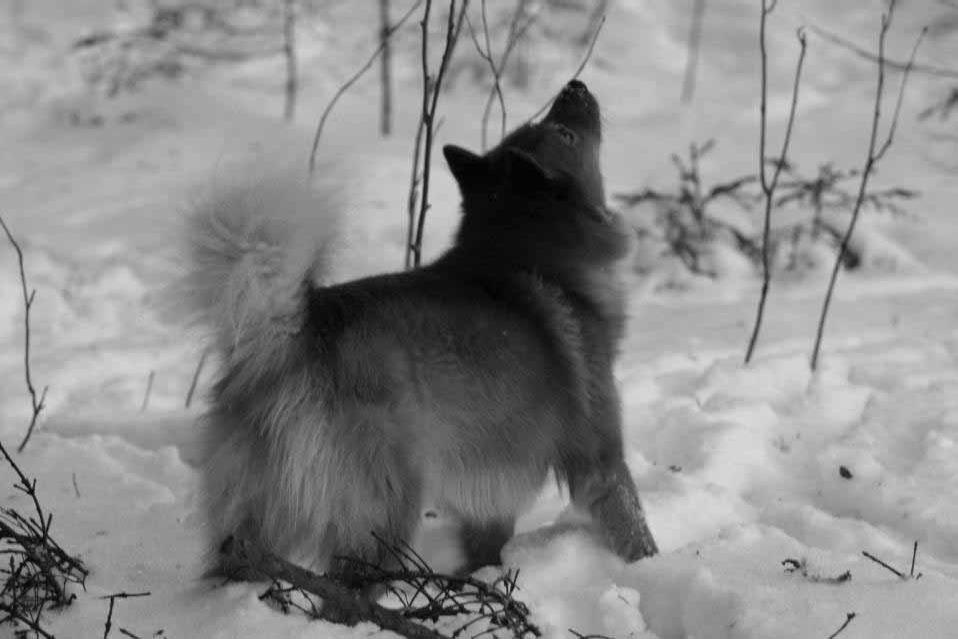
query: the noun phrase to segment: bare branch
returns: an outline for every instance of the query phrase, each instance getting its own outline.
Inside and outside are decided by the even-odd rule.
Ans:
[[[435,79],[431,78],[428,66],[428,18],[431,1],[427,0],[422,23],[422,37],[423,104],[421,119],[422,126],[417,133],[423,133],[422,187],[415,233],[412,242],[407,248],[407,264],[410,260],[409,253],[411,253],[411,263],[414,268],[421,264],[422,254],[422,243],[427,212],[430,206],[428,197],[430,184],[432,148],[436,129],[436,115],[442,82],[451,60],[464,23],[469,0],[463,0],[457,17],[456,12],[456,0],[450,0],[449,16],[447,20],[445,45]]]
[[[482,0],[481,13],[485,50],[480,44],[472,24],[467,16],[467,21],[474,44],[479,54],[489,65],[493,83],[485,104],[482,118],[481,137],[481,147],[484,152],[487,147],[488,123],[493,103],[498,99],[500,111],[500,140],[504,137],[507,126],[507,114],[501,82],[502,74],[506,67],[509,58],[518,43],[535,21],[537,15],[533,14],[521,21],[525,8],[527,0],[518,0],[516,6],[509,23],[509,28],[503,53],[497,64],[492,56],[491,40],[485,0]]]
[[[881,108],[884,92],[885,70],[885,48],[886,36],[892,21],[896,4],[895,0],[890,0],[888,13],[882,16],[878,42],[878,73],[871,130],[867,154],[861,174],[858,193],[852,209],[851,219],[840,243],[839,252],[832,269],[817,328],[816,337],[810,362],[812,371],[817,369],[826,322],[838,275],[847,253],[850,240],[856,227],[866,196],[868,181],[877,163],[891,145],[903,97],[904,90],[920,43],[925,33],[924,29],[912,51],[910,61],[905,67],[898,98],[886,139],[876,151],[878,132],[881,119]]]
[[[910,68],[906,65],[906,71],[903,76],[892,117],[887,136],[876,154],[876,162],[882,158],[892,143],[896,131],[907,83],[910,73]],[[916,40],[909,58],[908,65],[913,65],[918,50],[922,42],[928,31],[927,25],[922,30]]]
[[[382,47],[382,52],[380,68],[381,90],[380,133],[384,136],[390,136],[392,127],[392,88],[391,65],[390,27],[389,0],[379,0],[380,26],[379,36]]]
[[[796,33],[801,48],[796,66],[790,109],[780,154],[776,161],[771,183],[767,181],[766,168],[767,109],[767,54],[765,33],[767,16],[774,7],[774,3],[767,8],[763,0],[760,22],[761,82],[759,167],[760,184],[765,200],[762,248],[762,286],[753,329],[748,345],[745,357],[746,365],[750,362],[755,350],[763,321],[771,279],[771,272],[769,254],[771,219],[775,191],[782,171],[787,164],[787,157],[798,101],[801,76],[807,48],[807,41],[804,33],[801,29]]]
[[[958,69],[952,69],[914,62],[913,60],[904,63],[882,57],[881,62],[886,68],[904,72],[914,72],[939,77],[958,79]],[[879,57],[864,48],[821,27],[812,25],[808,28],[825,40],[850,50],[861,57],[876,63],[880,62]]]
[[[681,103],[688,103],[694,94],[701,39],[702,28],[706,4],[704,0],[695,0],[691,17],[686,66],[682,88]]]
[[[143,400],[141,405],[140,412],[144,412],[148,406],[155,378],[155,371],[151,370],[148,376],[147,385],[145,391]]]
[[[349,90],[372,65],[382,52],[390,38],[407,20],[421,4],[424,0],[417,0],[397,22],[391,26],[388,33],[383,35],[378,46],[365,64],[338,89],[329,102],[322,113],[314,136],[309,162],[309,174],[313,174],[315,170],[317,150],[325,123],[332,109],[345,92]]]
[[[570,79],[570,81],[578,78],[591,58],[595,45],[606,20],[606,16],[604,14],[599,21],[596,27],[588,47],[586,53],[575,72]],[[536,119],[550,107],[559,93],[555,93],[541,108],[528,118],[527,123]]]
[[[283,16],[284,20],[283,32],[284,40],[283,50],[286,63],[285,101],[284,116],[287,121],[292,121],[295,114],[295,108],[298,89],[297,61],[295,44],[296,12],[295,4],[296,0],[284,0],[283,6],[284,10]]]
[[[29,290],[24,265],[24,258],[22,250],[2,216],[0,216],[0,224],[9,242],[16,252],[18,263],[22,296],[24,307],[24,373],[26,386],[31,399],[32,415],[26,434],[17,449],[18,452],[22,452],[30,439],[44,405],[46,395],[48,387],[44,387],[38,399],[32,380],[30,360],[31,338],[30,311],[34,301],[36,292],[34,288]]]

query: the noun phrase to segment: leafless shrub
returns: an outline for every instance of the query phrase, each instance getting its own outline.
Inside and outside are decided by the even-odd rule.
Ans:
[[[28,479],[0,442],[0,453],[18,477],[14,487],[30,499],[34,514],[25,515],[13,507],[0,507],[0,555],[5,556],[5,563],[0,565],[0,573],[3,577],[3,583],[0,587],[0,625],[7,624],[25,628],[39,637],[52,638],[51,634],[43,628],[42,619],[45,611],[69,605],[76,597],[70,590],[72,586],[84,586],[88,571],[79,559],[67,553],[51,536],[52,515],[43,509],[36,492],[36,481]]]
[[[808,239],[811,243],[827,242],[836,253],[840,247],[844,231],[826,213],[839,214],[844,211],[852,211],[857,195],[846,187],[861,176],[859,169],[836,169],[831,161],[818,165],[815,175],[803,176],[794,165],[785,165],[784,170],[787,177],[779,186],[781,194],[775,201],[775,207],[780,209],[792,205],[811,209],[812,218],[780,227],[774,232],[771,241],[771,252],[784,259],[784,270],[797,271],[808,265],[802,264],[801,243]],[[919,192],[902,186],[866,191],[862,206],[875,212],[901,217],[909,215],[908,211],[902,206],[904,202],[918,197]],[[848,247],[842,259],[843,268],[854,269],[862,263],[862,256],[852,247]]]
[[[780,167],[782,178],[777,184],[769,213],[778,212],[792,206],[811,210],[808,216],[794,216],[770,226],[767,241],[763,232],[756,232],[756,216],[764,211],[769,202],[759,185],[758,175],[744,175],[725,181],[710,183],[702,173],[701,161],[716,148],[713,140],[690,146],[687,159],[672,155],[678,179],[673,190],[646,188],[636,192],[615,194],[614,198],[624,207],[653,212],[650,220],[638,222],[636,231],[641,237],[655,241],[663,248],[660,257],[675,257],[693,274],[714,278],[720,276],[707,262],[717,245],[727,245],[748,260],[760,275],[764,270],[762,244],[766,241],[770,272],[777,269],[799,272],[815,266],[804,253],[806,241],[824,245],[837,255],[842,238],[841,215],[854,204],[857,194],[848,187],[860,176],[858,169],[836,169],[832,163],[820,164],[815,174],[808,176],[802,173],[796,165],[778,160],[766,160],[769,164]],[[865,208],[895,216],[909,216],[903,204],[919,195],[916,191],[902,186],[866,191],[863,202]],[[854,269],[863,262],[862,256],[853,247],[847,247],[842,262],[845,268]]]
[[[658,234],[657,238],[664,243],[665,253],[676,257],[694,274],[716,277],[716,273],[704,262],[703,257],[709,247],[721,237],[730,237],[734,246],[752,261],[760,260],[761,248],[757,240],[751,236],[751,231],[724,220],[713,214],[713,206],[721,200],[731,201],[744,211],[752,211],[757,197],[747,188],[756,182],[757,177],[748,175],[707,187],[703,182],[700,163],[702,158],[715,148],[714,139],[699,145],[694,143],[690,145],[687,161],[675,154],[671,158],[678,174],[678,183],[674,191],[663,191],[647,188],[637,192],[617,194],[613,196],[623,205],[629,208],[651,203],[656,214],[651,223],[639,229],[640,234]]]

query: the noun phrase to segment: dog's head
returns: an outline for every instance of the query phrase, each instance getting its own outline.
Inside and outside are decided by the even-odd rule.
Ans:
[[[569,260],[595,265],[619,259],[628,251],[628,237],[620,218],[606,207],[603,181],[600,168],[601,122],[598,102],[582,82],[573,79],[560,92],[546,117],[537,123],[524,125],[511,133],[495,148],[481,156],[457,146],[446,145],[444,154],[462,194],[464,215],[458,235],[458,244],[484,249],[511,262],[513,257],[537,267],[545,266],[542,261]]]

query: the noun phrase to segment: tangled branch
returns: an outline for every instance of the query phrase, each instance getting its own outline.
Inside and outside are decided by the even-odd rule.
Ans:
[[[36,480],[29,480],[0,442],[0,453],[18,477],[15,488],[30,498],[35,514],[26,516],[11,507],[0,508],[0,554],[7,556],[6,564],[0,567],[4,580],[0,592],[0,623],[22,624],[41,637],[53,639],[43,628],[41,623],[43,611],[69,605],[76,596],[67,590],[70,585],[84,586],[88,571],[80,560],[68,554],[51,536],[52,516],[43,509],[36,492]]]

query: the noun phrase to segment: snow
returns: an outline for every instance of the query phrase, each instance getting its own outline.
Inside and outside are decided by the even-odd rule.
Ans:
[[[547,486],[504,551],[504,568],[485,568],[476,576],[494,580],[505,569],[519,569],[519,593],[548,637],[570,637],[569,630],[640,639],[743,639],[828,637],[855,611],[841,637],[952,637],[958,622],[958,327],[954,157],[958,147],[938,122],[918,123],[914,113],[944,90],[941,81],[915,76],[894,145],[874,183],[918,188],[923,196],[908,205],[919,221],[865,218],[856,237],[866,268],[841,275],[818,372],[809,371],[808,360],[827,272],[815,267],[799,278],[775,281],[756,360],[742,364],[758,289],[736,255],[711,255],[723,279],[664,288],[662,271],[636,283],[630,303],[631,320],[617,373],[623,396],[628,459],[662,554],[628,566],[605,550],[555,486]],[[369,51],[371,8],[343,2],[304,36],[303,93],[295,126],[279,124],[281,60],[256,61],[188,77],[179,85],[153,84],[111,102],[84,92],[62,53],[83,30],[118,19],[100,1],[71,2],[68,14],[56,0],[31,0],[21,18],[2,27],[0,211],[22,244],[31,288],[37,289],[32,321],[34,381],[50,388],[44,418],[18,463],[34,478],[62,546],[80,555],[93,572],[74,605],[46,618],[58,638],[102,636],[109,592],[149,591],[151,596],[118,601],[113,623],[141,636],[341,638],[388,636],[371,625],[347,628],[277,612],[259,600],[263,585],[217,583],[200,577],[205,539],[196,509],[198,449],[195,425],[215,363],[205,366],[193,406],[183,404],[202,349],[201,336],[185,331],[168,299],[179,265],[181,212],[191,200],[253,155],[304,167],[315,117],[337,85]],[[740,0],[708,10],[696,102],[678,106],[688,3],[619,1],[584,78],[605,106],[608,133],[604,161],[610,193],[675,182],[668,154],[715,135],[720,142],[702,168],[717,180],[754,169],[756,142],[755,2]],[[334,111],[320,148],[322,160],[349,163],[342,189],[351,202],[344,250],[336,267],[338,279],[399,268],[418,85],[413,27],[398,55],[397,133],[385,142],[376,135],[375,81],[362,80]],[[873,78],[871,65],[812,37],[793,145],[803,168],[829,158],[850,166],[862,161]],[[772,149],[786,113],[796,25],[820,23],[861,43],[872,43],[880,3],[782,2],[770,22]],[[5,447],[15,447],[31,414],[22,376],[22,302],[13,251],[0,247],[0,432]],[[466,80],[443,98],[441,140],[477,147],[481,99]],[[440,253],[456,223],[456,190],[437,162],[425,257]],[[567,54],[549,51],[550,70],[523,90],[507,86],[511,123],[536,109],[565,72]],[[903,3],[888,47],[902,58],[921,23],[945,16],[946,6],[929,1]],[[426,518],[417,545],[437,568],[452,567],[459,558],[451,522]],[[945,67],[957,49],[954,31],[929,36],[922,59]],[[920,579],[901,580],[861,554],[865,550],[908,573],[915,540]],[[7,469],[0,470],[3,505],[24,506]],[[76,112],[101,115],[99,127],[70,123]],[[784,559],[806,562],[806,574],[785,571]],[[827,583],[848,570],[850,581]]]

